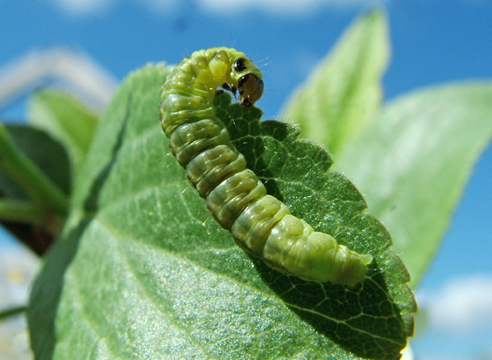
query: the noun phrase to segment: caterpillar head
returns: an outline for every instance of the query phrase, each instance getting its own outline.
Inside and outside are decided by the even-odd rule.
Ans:
[[[241,105],[249,107],[255,105],[253,104],[261,98],[264,88],[261,71],[256,67],[252,61],[244,57],[238,57],[233,63],[231,71],[231,77],[235,83],[237,81],[237,89],[239,93],[239,97],[238,99]],[[231,91],[235,92],[235,87],[233,86]]]

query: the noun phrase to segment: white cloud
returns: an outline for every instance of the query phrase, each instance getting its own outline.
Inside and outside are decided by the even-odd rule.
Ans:
[[[424,296],[419,301],[422,307],[426,309],[429,313],[431,327],[437,330],[446,332],[463,333],[474,331],[479,331],[484,328],[492,326],[492,274],[486,274],[454,279],[447,284],[438,292]]]
[[[199,8],[207,12],[223,15],[240,15],[242,12],[250,10],[257,10],[276,15],[285,16],[302,16],[312,14],[321,8],[349,9],[380,5],[389,2],[393,0],[194,0]],[[48,0],[54,3],[65,12],[71,15],[80,17],[104,13],[111,8],[113,4],[123,0]],[[173,14],[180,4],[180,0],[132,0],[152,11],[158,11],[162,14]],[[488,0],[461,0],[466,3],[472,3],[480,4]]]
[[[306,0],[302,1],[296,0],[236,0],[232,1],[228,0],[199,0],[198,2],[203,9],[211,12],[232,14],[241,12],[245,10],[256,9],[280,15],[302,15],[311,13],[320,8],[330,6],[340,8],[348,8],[378,4],[386,2],[386,0]]]
[[[101,13],[107,10],[114,1],[115,0],[52,0],[55,4],[59,6],[62,10],[71,15],[80,16],[89,15],[97,13]]]
[[[224,15],[227,14],[239,14],[244,11],[257,9],[272,14],[294,16],[304,15],[312,13],[322,7],[332,6],[338,8],[348,8],[364,6],[384,3],[389,0],[303,0],[305,1],[294,0],[196,0],[199,7],[205,11]],[[73,16],[84,16],[98,14],[105,12],[115,3],[122,0],[50,0],[65,12]],[[146,0],[142,1],[134,0],[153,11],[157,10],[163,13],[172,13],[178,6],[180,0]]]
[[[94,15],[103,13],[107,11],[116,3],[122,0],[50,0],[62,10],[66,13],[72,16],[80,17]],[[135,0],[138,4],[142,4],[147,8],[153,11],[156,10],[165,13],[173,13],[177,6],[180,0]]]

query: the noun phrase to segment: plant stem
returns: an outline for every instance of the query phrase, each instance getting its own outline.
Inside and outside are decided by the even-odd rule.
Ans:
[[[26,201],[12,200],[0,200],[0,220],[12,221],[28,223],[42,223],[44,220],[43,212],[37,207],[31,203]]]
[[[17,306],[19,307],[14,307],[9,309],[3,310],[0,311],[0,320],[25,312],[27,309],[27,307],[25,306]]]
[[[31,200],[41,209],[45,209],[53,211],[62,216],[66,216],[68,212],[68,200],[59,187],[50,180],[14,143],[4,125],[0,123],[0,169],[4,171],[15,183],[23,189]]]

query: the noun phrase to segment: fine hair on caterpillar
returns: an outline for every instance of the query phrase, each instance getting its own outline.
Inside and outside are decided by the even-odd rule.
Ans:
[[[167,77],[161,92],[160,116],[162,127],[169,140],[169,148],[178,161],[186,170],[187,178],[206,202],[207,208],[222,227],[230,231],[237,244],[243,249],[254,256],[261,259],[270,267],[285,274],[296,276],[307,281],[351,285],[362,281],[366,275],[366,265],[372,261],[372,256],[359,254],[338,243],[331,235],[315,231],[307,222],[292,215],[285,204],[267,193],[266,188],[253,171],[247,168],[245,159],[232,142],[224,124],[216,115],[213,99],[218,86],[237,94],[239,103],[244,106],[253,106],[261,97],[264,87],[261,71],[244,54],[233,49],[220,47],[197,51],[177,65]]]

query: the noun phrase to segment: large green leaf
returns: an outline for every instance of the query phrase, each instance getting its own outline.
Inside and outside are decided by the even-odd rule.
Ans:
[[[337,157],[336,168],[344,171],[367,196],[369,208],[390,230],[395,242],[395,251],[401,255],[412,275],[412,287],[416,285],[428,266],[436,251],[477,159],[492,138],[492,83],[470,83],[428,89],[405,96],[387,107],[364,132]]]
[[[78,173],[91,143],[94,131],[98,121],[98,117],[96,113],[78,100],[67,93],[53,90],[44,90],[37,93],[31,100],[29,106],[29,117],[30,123],[39,128],[44,130],[63,144],[69,154],[72,165],[72,169],[74,176]]]
[[[286,108],[282,113],[282,118],[288,119],[291,123],[299,124],[303,132],[302,137],[311,138],[324,145],[335,155],[365,128],[380,107],[382,96],[381,79],[386,68],[389,55],[389,44],[387,24],[384,13],[380,11],[374,11],[361,18],[346,32],[332,52],[313,72],[303,87],[296,91],[286,104]]]
[[[219,226],[207,212],[204,202],[186,180],[184,171],[170,153],[157,117],[160,88],[169,69],[149,66],[131,76],[120,88],[99,127],[75,192],[72,212],[62,236],[53,248],[33,288],[28,311],[32,345],[38,359],[77,359],[266,358],[319,358],[354,359],[362,358],[395,359],[406,343],[406,337],[413,331],[411,314],[415,309],[414,299],[405,284],[409,277],[399,258],[389,249],[390,239],[386,230],[375,218],[363,212],[366,205],[359,192],[340,173],[328,172],[331,162],[329,155],[317,145],[298,139],[299,131],[292,126],[273,121],[259,122],[261,110],[230,105],[230,95],[216,96],[217,115],[227,124],[234,142],[245,155],[251,168],[259,174],[271,193],[283,199],[295,215],[304,218],[318,230],[331,233],[341,242],[362,253],[370,252],[374,257],[365,280],[353,287],[305,282],[273,271],[261,261],[251,258],[236,246],[230,234]]]

